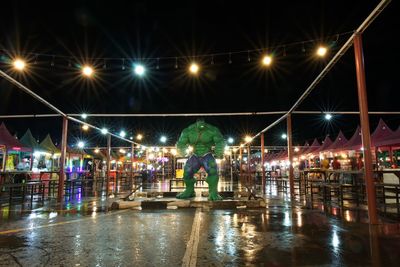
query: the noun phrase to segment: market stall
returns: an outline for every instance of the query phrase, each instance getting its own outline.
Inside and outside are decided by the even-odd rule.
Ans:
[[[0,150],[1,155],[0,157],[1,161],[0,170],[3,171],[11,171],[15,170],[28,171],[30,168],[30,164],[29,159],[31,156],[33,150],[20,142],[20,141],[13,136],[11,134],[6,127],[3,122],[0,126],[0,145],[4,148]]]

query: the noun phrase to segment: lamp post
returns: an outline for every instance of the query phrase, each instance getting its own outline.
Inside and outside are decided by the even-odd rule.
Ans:
[[[62,130],[61,147],[60,168],[59,182],[58,189],[58,193],[57,198],[58,202],[61,202],[63,198],[64,191],[65,171],[66,150],[67,146],[68,121],[67,117],[63,117]],[[6,159],[6,157],[3,158]]]
[[[361,33],[356,33],[354,39],[355,60],[356,66],[357,85],[358,91],[358,98],[360,113],[360,117],[362,140],[364,159],[364,173],[366,188],[367,196],[367,200],[369,220],[370,224],[378,224],[378,220],[376,206],[376,194],[372,166],[372,159],[371,142],[369,122],[368,113],[368,107],[366,86],[363,51]]]

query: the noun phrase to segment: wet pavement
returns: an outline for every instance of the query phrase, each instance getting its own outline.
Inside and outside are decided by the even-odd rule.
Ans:
[[[39,210],[16,219],[2,221],[0,228],[0,266],[236,266],[398,266],[400,262],[400,237],[398,224],[388,224],[370,228],[368,224],[345,220],[332,216],[328,216],[317,209],[314,210],[291,206],[280,199],[270,199],[266,209],[221,210],[203,209],[153,210],[127,210],[107,212],[102,210],[100,203],[82,204],[81,210],[67,211],[51,211]]]
[[[234,209],[186,208],[174,210],[125,210],[109,211],[110,199],[89,197],[84,198],[78,197],[67,201],[60,207],[50,201],[43,206],[26,207],[19,205],[0,207],[0,266],[400,266],[400,223],[381,218],[383,223],[377,226],[369,226],[366,212],[364,207],[342,209],[338,207],[325,205],[320,202],[309,203],[299,197],[293,206],[286,195],[270,187],[266,199],[266,208],[250,209]]]

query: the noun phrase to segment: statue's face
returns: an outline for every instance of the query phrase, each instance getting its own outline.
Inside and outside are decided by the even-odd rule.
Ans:
[[[196,127],[199,129],[203,129],[207,126],[205,126],[205,122],[203,120],[199,120],[197,121],[196,122]]]

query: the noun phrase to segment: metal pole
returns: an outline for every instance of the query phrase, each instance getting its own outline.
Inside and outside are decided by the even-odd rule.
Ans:
[[[247,159],[247,182],[249,187],[252,188],[252,181],[250,165],[251,161],[251,148],[250,144],[248,144]]]
[[[5,170],[6,155],[7,147],[5,146],[0,146],[0,151],[2,151],[3,157],[2,161],[1,170],[2,171],[4,172]],[[33,157],[32,155],[32,160],[30,161],[33,161]]]
[[[242,146],[240,146],[239,151],[239,172],[240,176],[239,177],[239,181],[242,177]]]
[[[64,192],[65,171],[66,152],[67,144],[68,125],[68,121],[67,117],[63,117],[62,128],[61,148],[60,165],[60,172],[59,177],[58,190],[57,201],[60,202],[62,201]]]
[[[131,164],[130,168],[131,166],[130,173],[130,186],[133,180],[133,174],[134,158],[134,152],[135,154],[134,145],[136,145],[132,143],[131,146]]]
[[[107,151],[106,156],[107,154],[106,171],[106,197],[108,197],[109,193],[110,174],[111,172],[111,163],[110,159],[111,155],[111,136],[109,133],[107,136]]]
[[[293,155],[292,136],[292,125],[291,114],[288,114],[287,119],[287,138],[288,150],[289,170],[289,176],[290,190],[290,194],[293,201],[294,195],[294,178],[293,159]]]
[[[229,156],[230,171],[231,181],[231,185],[233,191],[233,164],[232,155],[232,151],[230,151]]]
[[[166,180],[165,179],[165,167],[164,158],[165,154],[164,152],[164,148],[162,148],[162,181]]]
[[[265,171],[264,160],[265,162],[264,152],[265,148],[264,147],[264,133],[261,133],[261,161],[262,177],[262,191],[264,195],[265,193],[265,181]]]
[[[367,195],[367,199],[369,219],[370,224],[378,224],[378,220],[376,206],[376,195],[375,186],[373,178],[372,153],[371,149],[370,130],[368,114],[368,107],[366,85],[364,63],[362,42],[361,33],[356,33],[354,40],[355,59],[357,79],[358,98],[360,113],[360,120],[361,126],[362,140],[364,159],[364,174],[366,186]]]

